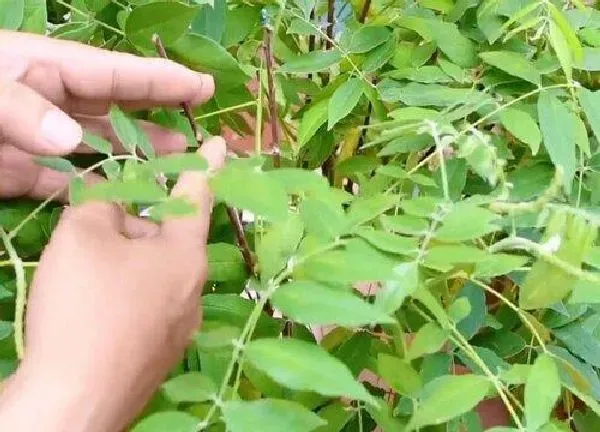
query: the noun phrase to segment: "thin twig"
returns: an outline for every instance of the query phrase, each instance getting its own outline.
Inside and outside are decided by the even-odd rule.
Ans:
[[[229,206],[226,207],[226,208],[229,219],[234,229],[236,235],[236,239],[239,247],[242,253],[245,263],[250,274],[255,274],[255,264],[246,238],[244,234],[243,226],[239,216],[239,214],[236,210]]]
[[[188,102],[182,102],[181,106],[185,114],[188,119],[196,140],[200,143],[202,139],[202,137],[199,133],[196,121],[194,119],[194,115],[190,105]],[[158,34],[154,34],[152,40],[160,57],[168,59],[164,46]]]
[[[269,112],[272,135],[273,164],[275,168],[279,168],[281,164],[280,153],[280,135],[278,110],[275,92],[273,73],[273,68],[274,64],[272,44],[273,34],[273,29],[268,25],[264,25],[264,37],[263,48],[266,67],[268,90],[268,100]]]
[[[253,274],[255,270],[254,260],[252,258],[252,254],[249,247],[242,224],[236,209],[226,206],[228,216],[237,240],[238,246],[241,251],[247,268]],[[194,132],[199,146],[201,145],[202,137],[190,106],[188,103],[182,103],[185,115],[191,127]],[[159,54],[162,58],[168,59],[167,55],[159,35],[155,34],[153,37],[153,42]]]
[[[327,36],[326,43],[326,48],[327,50],[331,49],[332,45],[333,37],[333,33],[335,22],[335,0],[328,0],[327,28],[326,32]]]
[[[359,20],[360,23],[364,23],[368,15],[371,4],[371,0],[365,0],[361,13]]]

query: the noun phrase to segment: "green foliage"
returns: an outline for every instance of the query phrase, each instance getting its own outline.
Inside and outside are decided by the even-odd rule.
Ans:
[[[254,148],[209,176],[215,202],[207,251],[209,271],[202,301],[203,323],[180,366],[172,371],[158,392],[164,403],[149,406],[131,431],[307,431],[332,432],[442,430],[477,432],[497,422],[481,409],[489,399],[504,406],[502,425],[487,431],[596,431],[600,422],[600,247],[597,243],[600,168],[600,13],[596,1],[474,0],[335,1],[331,34],[326,23],[331,2],[304,0],[286,2],[93,0],[0,0],[0,28],[40,33],[136,55],[155,57],[153,35],[159,35],[170,59],[215,77],[216,97],[193,111],[204,137],[230,131],[253,138]],[[74,204],[89,200],[117,201],[157,222],[198,210],[184,199],[169,198],[169,189],[182,171],[206,172],[207,162],[195,153],[194,137],[183,113],[178,108],[125,111],[115,104],[108,113],[118,144],[86,131],[83,140],[99,157],[36,158],[41,166],[73,175],[69,193]],[[21,259],[36,261],[61,213],[57,206],[12,200],[0,203],[0,226],[14,233],[13,241]],[[13,330],[17,283],[10,258],[0,249],[0,377],[10,374],[17,365],[15,346],[22,342]],[[159,156],[137,120],[146,120],[185,134],[191,147],[186,154]],[[244,211],[243,231],[250,250],[242,252],[222,204]],[[270,153],[269,120],[274,111],[278,117],[280,162]],[[85,186],[78,170],[104,172],[108,182]],[[272,34],[273,68],[268,68],[264,40]],[[377,386],[360,382],[365,370],[378,375]],[[262,120],[262,127],[251,127],[243,120],[249,116]],[[268,92],[271,77],[275,96]]]

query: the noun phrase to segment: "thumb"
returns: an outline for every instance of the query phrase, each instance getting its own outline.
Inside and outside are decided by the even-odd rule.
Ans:
[[[32,89],[18,81],[27,73],[28,63],[23,59],[13,59],[9,62],[3,60],[0,65],[0,136],[14,146],[28,153],[36,155],[62,155],[67,154],[74,150],[81,142],[83,133],[80,125],[61,110]]]
[[[176,241],[191,248],[200,246],[204,247],[207,241],[213,197],[208,184],[208,177],[206,172],[185,172],[180,177],[172,192],[172,197],[182,197],[196,205],[197,211],[193,216],[170,219],[164,222],[161,229],[162,236],[170,240]],[[222,137],[213,137],[202,144],[199,153],[208,161],[209,171],[219,170],[224,164],[226,152],[226,144]]]

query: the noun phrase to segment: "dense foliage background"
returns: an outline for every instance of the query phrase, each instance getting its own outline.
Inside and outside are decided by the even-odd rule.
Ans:
[[[216,77],[216,96],[193,113],[204,135],[225,133],[248,138],[236,147],[239,154],[212,182],[219,204],[214,213],[209,249],[210,275],[203,302],[204,323],[180,366],[174,371],[133,427],[135,432],[168,431],[296,432],[450,430],[600,431],[600,247],[596,245],[600,197],[600,92],[600,14],[592,0],[330,0],[232,1],[71,0],[0,0],[0,27],[47,34],[110,49],[155,57],[154,34],[159,34],[170,58]],[[185,116],[175,109],[125,114],[115,108],[110,113],[115,130],[132,155],[114,157],[109,144],[90,134],[85,140],[104,156],[84,159],[39,159],[41,163],[69,172],[77,165],[105,173],[109,183],[87,188],[76,175],[70,193],[76,202],[91,198],[123,201],[157,219],[191,211],[185,202],[171,200],[155,179],[156,172],[174,176],[183,169],[203,167],[194,157],[158,158],[132,118],[145,118],[187,133],[191,147],[197,145]],[[15,277],[24,269],[27,281],[61,211],[58,205],[20,200],[0,203],[4,250],[0,260],[0,377],[12,373],[22,351],[22,318],[27,282]],[[225,203],[245,211],[245,233],[251,256],[231,227]],[[317,345],[320,325],[330,330]],[[380,377],[364,383],[365,370]]]

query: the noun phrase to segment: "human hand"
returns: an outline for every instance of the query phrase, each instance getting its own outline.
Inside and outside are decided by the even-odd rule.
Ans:
[[[196,204],[199,210],[195,216],[167,220],[160,226],[128,214],[113,204],[91,202],[66,210],[42,256],[31,287],[26,319],[26,352],[24,360],[0,401],[0,430],[71,432],[112,432],[122,430],[142,408],[182,354],[200,319],[199,301],[207,273],[206,245],[212,201],[205,172],[183,173],[172,193]],[[209,172],[223,165],[226,151],[222,138],[214,138],[204,143],[200,151],[209,163]]]
[[[65,155],[72,152],[91,152],[87,146],[81,145],[82,126],[117,143],[105,114],[113,102],[126,109],[139,109],[157,106],[176,106],[182,102],[197,104],[207,100],[214,93],[214,83],[211,76],[197,73],[173,62],[158,58],[140,58],[129,54],[112,52],[68,41],[61,41],[29,34],[0,31],[0,198],[28,195],[33,198],[42,198],[63,187],[68,181],[67,175],[41,167],[34,162],[32,155]],[[144,127],[159,154],[184,150],[186,145],[184,136],[147,123]]]

